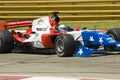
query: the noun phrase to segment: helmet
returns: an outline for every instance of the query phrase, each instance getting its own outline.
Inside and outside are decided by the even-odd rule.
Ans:
[[[61,31],[68,31],[68,26],[64,25],[65,24],[61,24],[58,26],[58,30]]]

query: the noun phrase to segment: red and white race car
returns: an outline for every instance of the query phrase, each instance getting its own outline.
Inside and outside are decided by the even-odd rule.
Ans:
[[[53,15],[51,16],[47,16],[33,20],[24,20],[18,21],[4,22],[0,22],[0,52],[3,53],[8,53],[12,51],[15,48],[20,46],[25,47],[30,47],[26,49],[30,50],[29,48],[44,49],[54,49],[55,51],[60,57],[71,56],[74,54],[75,48],[76,47],[75,42],[74,40],[79,39],[79,42],[81,38],[80,37],[81,32],[73,30],[73,29],[69,27],[64,25],[64,24],[59,25],[59,18],[57,14],[59,12],[53,12]],[[24,26],[30,27],[26,30],[13,30],[12,28],[26,27]],[[63,31],[67,29],[67,33],[66,31]],[[75,29],[77,30],[79,28]]]

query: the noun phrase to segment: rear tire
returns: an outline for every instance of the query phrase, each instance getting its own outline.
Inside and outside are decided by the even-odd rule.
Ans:
[[[11,52],[14,46],[14,40],[12,34],[7,30],[1,30],[0,33],[0,53],[7,53]]]
[[[58,36],[57,37],[55,43],[55,51],[59,57],[68,57],[73,56],[73,55],[75,51],[75,42],[72,36],[68,34],[62,34]]]

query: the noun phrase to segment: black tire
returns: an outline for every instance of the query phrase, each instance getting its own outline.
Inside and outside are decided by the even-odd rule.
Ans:
[[[109,35],[115,39],[116,41],[120,42],[120,28],[113,28],[107,31],[108,36]]]
[[[109,35],[117,41],[120,41],[120,28],[113,28],[111,30],[110,28],[107,32],[106,31],[107,35]],[[104,49],[107,51],[114,51],[114,49],[115,51],[114,46],[110,45],[111,46],[104,46]]]
[[[55,51],[59,57],[68,57],[73,56],[75,49],[75,44],[74,40],[72,36],[68,34],[62,34],[58,36],[57,37],[55,43]]]
[[[7,53],[11,52],[14,46],[14,40],[12,34],[7,30],[1,30],[0,33],[0,53]]]

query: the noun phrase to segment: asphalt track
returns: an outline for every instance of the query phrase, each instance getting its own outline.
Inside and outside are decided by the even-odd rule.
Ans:
[[[0,74],[1,76],[10,75],[16,75],[39,76],[39,77],[42,76],[42,77],[44,76],[61,77],[74,78],[78,78],[85,77],[83,78],[88,78],[90,79],[82,79],[85,80],[93,80],[89,78],[100,78],[112,79],[116,79],[120,80],[120,54],[117,53],[113,54],[106,54],[108,55],[101,54],[93,55],[93,56],[88,58],[84,57],[59,57],[55,54],[50,54],[32,53],[9,53],[7,54],[0,54]],[[100,79],[95,79],[95,80],[99,80]]]

